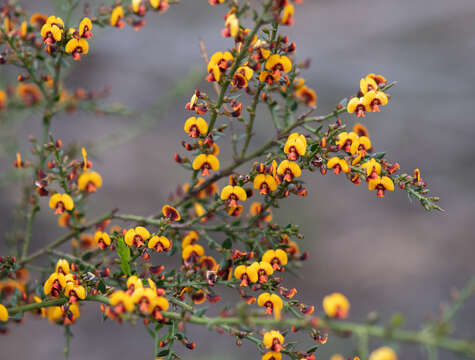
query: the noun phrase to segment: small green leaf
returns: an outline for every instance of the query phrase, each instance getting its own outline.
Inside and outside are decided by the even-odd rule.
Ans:
[[[232,247],[232,240],[230,238],[227,238],[223,241],[222,246],[223,248],[227,249],[231,249]]]
[[[129,262],[130,258],[130,249],[125,243],[123,237],[119,237],[118,239],[117,237],[117,253],[121,261],[121,268],[122,272],[128,276],[132,275],[131,274]]]

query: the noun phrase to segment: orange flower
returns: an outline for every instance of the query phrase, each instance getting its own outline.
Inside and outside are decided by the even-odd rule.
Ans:
[[[284,7],[281,19],[281,24],[285,25],[290,26],[294,24],[293,15],[294,17],[294,6],[291,4],[289,3]]]
[[[162,212],[163,216],[168,220],[166,221],[180,221],[181,219],[180,212],[179,214],[178,210],[171,206],[167,205],[166,205],[162,207]]]
[[[296,92],[296,97],[305,104],[310,107],[316,107],[317,103],[317,96],[314,90],[304,85],[299,89]]]
[[[16,90],[17,97],[24,101],[26,107],[27,106],[31,106],[36,104],[40,101],[42,97],[41,92],[37,85],[36,84],[28,83],[23,83],[19,84]]]

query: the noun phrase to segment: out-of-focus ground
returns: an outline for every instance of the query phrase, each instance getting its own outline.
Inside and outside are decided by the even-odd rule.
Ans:
[[[298,59],[312,58],[312,67],[303,74],[318,93],[319,113],[326,114],[342,98],[355,92],[361,77],[370,72],[380,73],[398,82],[389,105],[379,114],[369,114],[365,120],[377,151],[387,151],[390,159],[398,160],[404,172],[419,167],[433,192],[440,195],[445,213],[426,213],[418,203],[410,204],[404,192],[391,193],[382,201],[364,187],[353,186],[341,176],[312,174],[307,176],[309,195],[303,199],[288,199],[275,215],[281,222],[301,224],[305,239],[300,246],[311,254],[298,279],[288,277],[287,282],[299,289],[298,297],[320,308],[322,297],[331,291],[342,291],[352,300],[351,319],[362,320],[369,311],[379,311],[385,320],[394,312],[405,312],[407,327],[418,327],[428,314],[435,314],[453,287],[462,287],[474,273],[475,193],[473,189],[475,137],[473,109],[475,94],[475,4],[473,0],[308,1],[296,8],[295,27],[282,29],[296,42]],[[202,66],[197,40],[203,39],[210,52],[226,49],[232,42],[219,36],[225,8],[208,6],[205,0],[185,0],[162,15],[148,15],[147,26],[137,33],[133,29],[96,31],[89,53],[73,71],[69,86],[92,89],[108,85],[111,89],[110,101],[123,103],[140,113],[150,106],[193,66]],[[91,213],[98,214],[117,206],[124,212],[148,215],[160,207],[176,184],[186,181],[187,173],[173,163],[172,154],[181,150],[187,96],[172,100],[170,111],[144,134],[121,146],[109,148],[94,159],[95,167],[103,176],[105,185],[90,202]],[[97,306],[89,306],[74,328],[71,359],[151,358],[152,340],[140,325],[101,324]],[[60,359],[64,341],[61,327],[29,318],[23,326],[11,326],[11,336],[0,338],[1,359]],[[73,140],[91,141],[135,121],[136,117],[115,118],[79,114],[54,119],[55,134],[67,143]],[[198,348],[192,352],[177,346],[184,359],[259,358],[253,345],[230,349],[232,338],[189,327]],[[50,211],[43,211],[35,224],[34,249],[63,233]],[[0,189],[0,226],[6,230],[11,219],[11,207],[19,200],[20,188],[11,185]],[[458,317],[457,337],[474,337],[475,304],[472,299]],[[317,353],[319,359],[327,359],[336,350],[351,356],[351,347],[333,336]],[[39,115],[25,122],[18,130],[21,137],[40,134]],[[257,118],[257,133],[251,145],[256,146],[267,138],[268,119],[264,115]],[[417,346],[399,348],[400,358],[423,359]],[[47,11],[47,2],[23,1],[31,10]],[[9,169],[10,160],[1,162],[3,172]],[[343,122],[353,124],[354,117],[342,116]],[[452,359],[451,355],[442,354],[442,359]]]

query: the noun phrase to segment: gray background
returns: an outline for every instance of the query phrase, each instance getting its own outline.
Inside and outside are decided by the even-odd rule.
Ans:
[[[331,291],[342,291],[352,300],[350,319],[362,321],[371,310],[379,311],[385,320],[395,311],[407,314],[407,327],[417,327],[430,314],[436,314],[453,287],[462,287],[475,272],[473,234],[475,230],[473,178],[475,174],[473,156],[475,132],[473,121],[475,30],[475,2],[471,0],[308,1],[296,8],[295,27],[283,28],[297,44],[297,59],[312,58],[312,67],[303,74],[318,94],[319,113],[325,114],[343,97],[355,92],[361,77],[370,72],[380,73],[400,83],[391,90],[393,97],[381,114],[367,116],[365,123],[370,131],[375,149],[389,152],[389,158],[400,162],[402,169],[409,172],[417,166],[434,193],[440,195],[445,213],[427,213],[417,204],[409,204],[404,192],[391,193],[382,201],[364,187],[354,187],[341,176],[312,174],[304,176],[310,190],[307,198],[286,200],[274,216],[284,223],[299,223],[306,237],[300,246],[311,254],[298,279],[289,276],[286,281],[299,289],[298,297],[316,305],[319,311],[322,297]],[[66,143],[71,141],[90,142],[131,124],[193,66],[202,66],[197,40],[203,39],[210,52],[226,49],[231,41],[220,37],[224,8],[208,6],[205,0],[185,0],[164,14],[147,16],[147,26],[137,33],[133,29],[94,31],[90,52],[73,71],[68,85],[93,89],[111,86],[111,96],[107,101],[124,103],[137,111],[137,115],[129,118],[97,117],[88,113],[58,117],[53,120],[54,133]],[[181,150],[187,96],[173,100],[168,111],[147,132],[120,146],[107,148],[93,159],[95,168],[103,175],[105,185],[90,202],[91,214],[98,214],[117,206],[124,212],[147,215],[160,207],[177,184],[186,181],[187,173],[173,163],[172,154]],[[71,359],[151,358],[152,340],[140,325],[100,324],[98,306],[87,307],[74,329]],[[11,336],[0,338],[1,359],[60,359],[64,341],[61,328],[29,317],[23,326],[11,326]],[[258,353],[252,345],[229,351],[233,339],[190,327],[198,348],[192,352],[177,344],[177,350],[185,358],[258,358]],[[35,222],[34,249],[63,233],[52,214],[45,209]],[[0,189],[0,225],[7,230],[12,207],[20,198],[20,188],[12,185]],[[473,337],[475,305],[472,299],[458,318],[457,337]],[[318,359],[326,359],[337,350],[351,356],[351,342],[332,337],[318,353]],[[16,128],[20,138],[41,133],[39,113]],[[252,143],[253,148],[268,138],[265,130],[269,120],[263,111],[257,117],[257,134]],[[418,347],[399,348],[400,358],[422,358]],[[47,2],[22,1],[29,9],[46,12]],[[10,170],[11,159],[1,159],[2,172]],[[353,116],[343,116],[343,121],[352,124]],[[229,152],[223,149],[222,164]],[[27,142],[20,139],[25,154]],[[444,353],[442,359],[453,358]],[[210,89],[203,82],[200,87]]]

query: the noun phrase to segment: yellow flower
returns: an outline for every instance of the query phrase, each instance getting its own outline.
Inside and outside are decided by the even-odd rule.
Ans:
[[[292,63],[290,59],[288,57],[279,55],[278,54],[274,54],[269,57],[266,61],[265,66],[266,69],[273,72],[285,72],[287,73],[291,71],[292,67]]]
[[[261,360],[281,360],[282,358],[282,356],[280,352],[267,352],[262,356]]]
[[[47,295],[51,294],[52,296],[56,297],[60,295],[66,285],[66,280],[65,276],[61,273],[56,273],[51,274],[49,278],[46,281],[44,285],[44,293]]]
[[[211,170],[215,171],[219,170],[219,162],[218,158],[214,155],[210,154],[199,154],[194,160],[192,164],[193,171],[194,170],[201,170],[201,175],[204,176],[208,176],[210,175],[209,170]]]
[[[184,127],[184,131],[188,133],[190,137],[191,137],[195,138],[200,136],[201,135],[206,135],[208,131],[208,125],[204,119],[200,117],[191,117],[186,120]]]
[[[77,61],[81,60],[81,54],[87,54],[89,50],[89,46],[88,42],[84,39],[77,39],[73,38],[67,42],[65,49],[66,53],[72,54],[74,60]]]
[[[126,233],[124,239],[127,245],[129,246],[133,246],[140,247],[145,245],[145,241],[146,241],[150,238],[150,234],[148,230],[143,227],[139,226],[134,229],[129,229]]]
[[[150,240],[147,246],[151,249],[155,249],[157,252],[168,251],[170,250],[172,246],[172,242],[167,238],[164,236],[153,236]]]
[[[283,180],[289,182],[293,181],[293,179],[301,176],[301,170],[298,164],[295,162],[287,160],[283,160],[279,165],[277,169],[277,174],[283,176]]]
[[[241,89],[244,88],[244,89],[248,87],[248,82],[252,77],[254,72],[250,67],[246,66],[240,66],[236,71],[234,75],[232,85],[237,88]]]
[[[279,81],[280,79],[280,72],[262,71],[259,76],[259,80],[262,82],[266,82],[267,84],[271,85]]]
[[[0,91],[0,109],[4,109],[7,101],[7,95],[5,91],[1,90]]]
[[[260,190],[260,194],[265,195],[269,194],[270,191],[275,191],[277,188],[277,183],[272,175],[266,174],[258,174],[255,178],[253,184],[255,189]]]
[[[270,349],[275,352],[279,352],[284,349],[283,348],[284,338],[280,332],[278,331],[272,330],[270,331],[265,333],[263,337],[263,344],[266,349]]]
[[[79,299],[84,300],[86,297],[86,291],[84,287],[80,285],[78,285],[71,283],[67,283],[65,287],[65,296],[69,297],[71,302],[74,303]]]
[[[129,312],[133,311],[134,307],[134,303],[131,296],[125,292],[121,290],[120,290],[113,292],[109,298],[110,305],[114,307],[114,311],[116,314],[120,314],[124,312]]]
[[[371,73],[366,76],[366,79],[372,79],[375,81],[379,88],[380,88],[386,84],[387,83],[387,79],[382,75],[377,75],[373,73]]]
[[[339,354],[335,354],[331,356],[330,360],[344,360],[346,359],[342,356],[344,355]]]
[[[169,303],[167,299],[163,297],[155,297],[151,302],[149,308],[150,308],[150,312],[156,321],[157,320],[161,320],[163,317],[161,313],[163,311],[167,311],[169,307]]]
[[[245,190],[242,187],[238,186],[227,185],[222,189],[221,194],[221,200],[226,201],[227,201],[227,205],[230,207],[237,207],[238,203],[238,201],[244,201],[247,199],[247,195]]]
[[[348,102],[347,107],[347,112],[350,113],[354,113],[356,112],[357,117],[365,117],[365,112],[369,112],[371,111],[371,107],[366,104],[363,97],[357,98],[359,97],[354,97]]]
[[[61,41],[62,36],[64,27],[64,24],[61,18],[53,16],[47,17],[46,23],[42,26],[41,31],[41,35],[45,44],[51,45],[56,42]]]
[[[111,14],[110,21],[110,25],[113,26],[120,28],[122,28],[124,25],[124,21],[122,20],[124,16],[124,11],[122,6],[116,6],[113,10]]]
[[[74,203],[72,199],[68,194],[64,194],[56,193],[50,197],[49,204],[50,209],[55,209],[55,214],[62,214],[65,210],[70,211],[74,208]]]
[[[184,238],[182,242],[182,249],[189,245],[193,245],[196,241],[198,241],[199,236],[197,232],[195,231],[190,231]]]
[[[100,174],[96,172],[92,171],[92,172],[87,171],[87,172],[82,173],[78,180],[78,186],[80,190],[85,191],[90,193],[95,191],[102,186],[102,178]]]
[[[250,266],[242,265],[237,266],[234,272],[234,275],[236,279],[241,280],[240,286],[249,286],[250,283],[256,283],[258,280],[258,275],[257,273],[258,265],[257,261]]]
[[[24,38],[26,37],[28,30],[28,25],[26,20],[21,23],[20,32],[21,37]]]
[[[169,5],[168,0],[150,0],[150,4],[152,7],[153,8],[160,12],[162,12],[166,11],[169,7]]]
[[[371,78],[365,77],[367,78],[362,78],[360,81],[360,90],[363,95],[367,94],[368,92],[373,91],[378,89],[378,86],[375,80]]]
[[[4,305],[0,304],[0,321],[3,322],[7,322],[8,320],[9,314],[7,309]]]
[[[56,273],[61,273],[64,275],[65,275],[69,274],[70,270],[70,267],[68,261],[65,259],[59,259],[56,265],[56,270],[55,268]]]
[[[185,262],[192,262],[196,263],[204,254],[204,250],[202,246],[198,244],[192,244],[194,245],[189,245],[183,248],[182,251],[182,257]]]
[[[256,260],[251,266],[255,267],[257,272],[258,280],[259,283],[267,282],[268,281],[268,277],[273,274],[274,270],[273,266],[269,263],[265,261],[257,262]]]
[[[207,69],[208,75],[206,79],[208,81],[220,81],[221,72],[224,72],[230,65],[233,62],[234,58],[232,54],[226,51],[227,52],[217,52],[212,55],[208,63]]]
[[[394,191],[394,184],[391,178],[384,176],[380,177],[378,176],[370,179],[368,183],[368,188],[370,191],[377,190],[377,196],[382,198],[383,196],[384,198],[385,191]]]
[[[131,275],[127,280],[126,284],[127,288],[127,293],[131,294],[138,289],[139,289],[143,288],[143,284],[141,280],[135,275]]]
[[[288,154],[288,159],[293,161],[297,160],[299,155],[304,156],[306,152],[307,142],[305,136],[301,134],[296,133],[292,133],[288,138],[284,146],[284,153]]]
[[[94,235],[94,241],[101,250],[103,250],[108,246],[111,244],[111,240],[109,234],[106,233],[106,232],[97,231]]]
[[[162,214],[165,218],[167,221],[171,222],[175,221],[179,221],[181,220],[181,216],[177,209],[169,205],[164,205],[162,208]]]
[[[274,270],[281,270],[281,267],[285,266],[288,262],[288,258],[287,254],[284,250],[280,249],[275,250],[271,249],[265,252],[262,257],[262,261],[268,263],[272,266]]]
[[[235,14],[233,13],[228,13],[226,17],[225,22],[225,26],[227,31],[226,35],[231,36],[234,38],[238,35],[240,26],[239,25],[239,21]]]
[[[293,15],[294,17],[294,6],[291,4],[289,3],[284,7],[281,19],[281,24],[290,26],[294,24]]]
[[[338,157],[333,157],[327,161],[327,168],[331,169],[333,168],[335,174],[339,174],[342,170],[344,173],[348,173],[350,170],[348,163],[345,160]]]
[[[157,297],[157,292],[150,288],[143,288],[143,287],[135,290],[131,296],[133,303],[139,305],[140,311],[143,313],[147,314],[151,313],[152,309],[150,306],[153,300]]]
[[[384,92],[372,90],[365,94],[363,98],[363,102],[366,108],[370,108],[372,112],[380,112],[379,105],[385,106],[388,102],[388,98],[386,94]]]
[[[260,294],[257,300],[257,304],[266,308],[266,314],[274,314],[274,315],[276,319],[280,319],[281,312],[283,307],[283,303],[281,298],[277,295],[276,294],[272,294],[265,292],[267,293],[264,293]]]
[[[383,346],[373,351],[370,355],[369,360],[397,360],[397,355],[394,350],[389,347],[385,346]]]
[[[91,31],[93,27],[92,21],[87,17],[86,17],[82,19],[79,25],[79,36],[83,38],[88,39],[92,37],[92,35]]]
[[[362,136],[357,138],[357,140],[352,143],[350,148],[350,152],[351,154],[355,154],[357,153],[362,155],[363,157],[371,148],[371,142],[369,138],[365,136]]]
[[[336,145],[337,145],[339,150],[343,149],[345,152],[354,154],[356,152],[351,152],[352,150],[352,144],[358,141],[358,135],[354,132],[348,132],[350,133],[344,132],[342,132],[338,134],[338,140],[336,141]]]
[[[328,317],[342,319],[347,318],[350,307],[350,303],[348,299],[344,295],[340,293],[332,293],[332,294],[325,296],[323,300],[323,308]]]
[[[378,162],[373,158],[370,159],[370,160],[362,164],[361,167],[366,170],[366,177],[369,179],[379,177],[377,176],[381,174],[381,166],[379,162]]]

